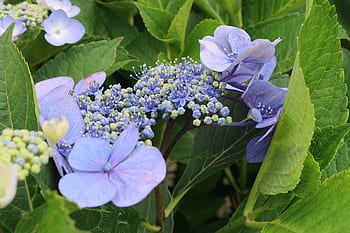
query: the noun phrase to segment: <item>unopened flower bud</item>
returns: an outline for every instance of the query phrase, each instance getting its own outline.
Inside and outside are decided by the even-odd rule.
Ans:
[[[65,135],[68,131],[69,125],[68,120],[63,116],[59,116],[61,117],[51,119],[50,121],[44,121],[43,125],[42,123],[42,128],[45,135],[52,143],[53,145]]]

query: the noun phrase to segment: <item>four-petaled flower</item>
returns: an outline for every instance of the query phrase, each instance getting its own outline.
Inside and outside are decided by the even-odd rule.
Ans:
[[[20,35],[26,31],[26,28],[24,24],[21,20],[16,20],[10,16],[7,16],[0,20],[0,36],[2,35],[11,24],[15,23],[15,24],[12,35],[12,41],[14,41],[18,39],[19,35]]]
[[[52,11],[62,10],[66,13],[68,17],[73,17],[79,14],[80,12],[80,8],[77,6],[72,6],[72,4],[70,0],[39,0],[38,2],[41,6],[49,8]]]
[[[70,77],[63,76],[41,81],[35,85],[35,89],[40,110],[39,120],[41,125],[46,121],[63,116],[68,120],[69,126],[68,131],[62,139],[57,142],[57,146],[54,149],[54,159],[58,170],[61,176],[66,172],[71,172],[72,170],[67,162],[66,157],[71,149],[71,145],[81,136],[85,126],[79,107],[73,95],[72,97],[72,92],[74,85],[74,80]],[[80,80],[74,89],[74,94],[82,93],[89,88],[89,83],[95,81],[101,86],[105,80],[106,76],[105,72],[97,72]]]
[[[77,140],[68,160],[75,172],[65,175],[59,182],[59,190],[66,198],[77,203],[81,207],[91,207],[100,206],[111,201],[117,206],[122,207],[134,205],[146,197],[156,185],[157,185],[164,179],[166,171],[166,166],[162,155],[156,147],[148,146],[143,145],[135,148],[139,138],[139,130],[131,123],[120,135],[112,147],[108,142],[102,139],[98,138],[83,137]]]
[[[241,83],[252,78],[255,79],[268,80],[276,64],[276,58],[274,57],[276,44],[280,42],[280,38],[272,42],[266,39],[259,39],[251,41],[250,36],[243,30],[239,28],[228,26],[219,26],[214,33],[214,37],[208,35],[199,41],[201,46],[200,55],[201,63],[207,68],[213,71],[222,72],[223,79],[220,81],[228,82],[231,80]]]
[[[244,94],[243,100],[247,105],[250,109],[248,114],[256,123],[255,128],[263,128],[270,127],[264,135],[253,138],[248,144],[246,154],[247,162],[251,163],[255,163],[263,161],[269,145],[272,138],[272,133],[282,113],[282,109],[286,94],[286,89],[277,87],[273,84],[267,81],[257,80],[252,82],[250,86]]]
[[[61,10],[56,10],[44,21],[45,39],[51,44],[55,46],[61,46],[65,44],[72,44],[78,41],[83,37],[85,33],[85,29],[83,25],[77,20],[69,18],[65,11]]]

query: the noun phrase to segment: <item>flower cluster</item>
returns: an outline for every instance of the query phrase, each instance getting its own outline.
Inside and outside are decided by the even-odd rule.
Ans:
[[[61,46],[65,44],[71,44],[80,40],[85,35],[85,28],[79,21],[70,18],[79,14],[80,8],[71,4],[70,0],[42,0],[35,4],[24,2],[22,2],[16,5],[6,4],[0,4],[0,34],[1,36],[11,23],[16,23],[12,40],[17,40],[19,35],[25,32],[27,28],[44,28],[45,32],[45,39],[51,44],[55,46]],[[50,9],[51,14],[48,13]]]
[[[142,67],[141,72],[136,74],[134,78],[138,80],[133,88],[123,88],[118,84],[111,86],[103,92],[97,88],[94,82],[84,94],[76,96],[85,124],[85,130],[84,135],[95,137],[100,137],[110,141],[110,143],[114,143],[119,133],[122,131],[131,123],[135,124],[139,129],[141,133],[141,137],[146,144],[150,144],[154,134],[152,127],[155,125],[158,118],[162,118],[166,120],[175,119],[179,116],[189,112],[193,118],[193,124],[196,126],[215,123],[222,125],[229,123],[233,120],[229,115],[229,109],[222,104],[218,99],[222,94],[225,85],[218,82],[219,76],[207,72],[202,69],[200,65],[194,63],[191,59],[185,59],[163,64],[159,63],[153,68]]]
[[[4,129],[0,138],[0,165],[6,165],[10,163],[14,164],[14,165],[17,170],[17,176],[18,180],[23,180],[28,174],[32,173],[36,173],[40,172],[41,165],[46,164],[53,153],[52,148],[49,147],[45,140],[45,138],[41,132],[22,130]]]
[[[275,46],[281,41],[277,38],[274,42],[264,39],[257,39],[252,42],[248,34],[242,29],[229,26],[219,26],[214,33],[214,37],[207,36],[200,40],[201,48],[200,56],[202,64],[208,69],[216,71],[221,73],[223,78],[219,81],[226,84],[226,89],[242,93],[243,100],[250,109],[248,114],[248,118],[252,119],[256,128],[268,128],[267,132],[262,136],[255,137],[248,143],[246,153],[247,161],[251,163],[255,163],[263,161],[272,137],[272,133],[283,111],[283,105],[286,94],[286,89],[277,87],[268,81],[276,65],[275,50]],[[246,125],[243,123],[231,123],[230,125]],[[247,85],[247,80],[251,80]]]

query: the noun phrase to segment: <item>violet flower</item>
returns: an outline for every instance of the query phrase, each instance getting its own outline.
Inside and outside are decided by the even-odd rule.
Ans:
[[[85,33],[85,29],[83,25],[77,20],[69,18],[65,11],[61,10],[56,10],[44,21],[45,39],[51,44],[55,46],[61,46],[65,44],[72,44],[77,42],[83,37]]]
[[[250,109],[248,114],[256,123],[255,128],[265,128],[270,127],[264,135],[253,138],[248,144],[246,154],[247,162],[252,163],[262,162],[264,158],[271,140],[272,138],[272,133],[282,113],[282,110],[286,94],[286,89],[277,87],[273,84],[267,81],[257,80],[252,82],[250,86],[244,94],[243,100],[247,105]]]
[[[39,120],[41,125],[46,121],[63,116],[68,120],[69,126],[67,134],[60,140],[59,140],[54,148],[54,160],[59,173],[61,175],[68,172],[72,172],[72,170],[66,159],[73,145],[78,138],[81,137],[86,125],[81,115],[80,109],[72,93],[74,82],[72,78],[64,76],[42,81],[36,84],[35,89],[40,110]],[[106,74],[103,72],[99,72],[81,79],[74,89],[74,92],[80,93],[89,88],[88,83],[95,80],[101,85],[105,82]]]
[[[200,54],[200,58],[202,65],[211,70],[222,73],[223,79],[220,81],[228,82],[232,80],[241,83],[251,79],[257,79],[268,80],[276,64],[276,60],[274,56],[275,52],[275,46],[280,42],[279,38],[272,42],[266,39],[259,39],[251,41],[250,36],[243,30],[239,28],[228,26],[219,26],[214,33],[214,37],[208,35],[199,41],[201,45]]]
[[[111,200],[116,206],[123,207],[134,205],[146,197],[151,191],[155,187],[164,179],[166,172],[166,166],[162,155],[156,147],[143,145],[135,148],[139,138],[139,133],[135,125],[131,124],[120,135],[112,147],[107,141],[99,138],[83,137],[77,140],[73,149],[68,159],[69,163],[76,172],[65,175],[59,182],[59,190],[66,198],[76,203],[81,207],[94,207],[103,205]]]
[[[0,37],[12,23],[16,23],[15,24],[12,35],[12,41],[14,41],[18,39],[19,35],[20,35],[26,31],[26,28],[24,24],[20,19],[16,20],[12,17],[11,16],[7,16],[0,20]]]

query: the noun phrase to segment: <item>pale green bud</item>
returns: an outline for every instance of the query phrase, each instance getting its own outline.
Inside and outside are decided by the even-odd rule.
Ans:
[[[16,193],[17,187],[17,171],[16,167],[12,164],[10,163],[5,166],[0,166],[0,178],[1,176],[0,183],[0,208],[4,208],[6,206],[14,199]]]
[[[69,125],[68,120],[63,116],[59,116],[61,117],[51,119],[50,121],[44,121],[42,127],[44,135],[51,141],[53,145],[65,135],[68,131]]]

